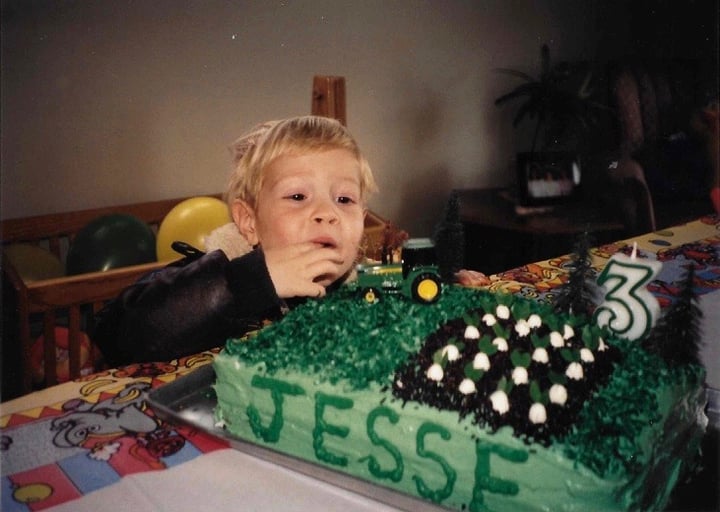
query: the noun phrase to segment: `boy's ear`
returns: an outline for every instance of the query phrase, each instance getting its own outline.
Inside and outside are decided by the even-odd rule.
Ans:
[[[241,200],[236,200],[231,207],[231,212],[233,220],[239,231],[251,246],[256,246],[259,242],[257,234],[255,215],[254,210],[245,202]]]

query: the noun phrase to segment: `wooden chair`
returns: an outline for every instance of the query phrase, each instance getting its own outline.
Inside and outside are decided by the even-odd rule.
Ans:
[[[26,393],[33,389],[31,347],[34,340],[32,325],[34,318],[42,317],[44,383],[35,383],[35,387],[57,384],[57,372],[55,328],[58,318],[67,318],[68,328],[69,375],[71,379],[79,377],[81,361],[82,310],[98,311],[104,302],[117,296],[119,292],[150,271],[160,268],[167,263],[158,262],[78,275],[26,282],[21,276],[12,261],[3,251],[2,267],[4,286],[10,286],[14,292],[14,302],[17,308],[17,333],[3,332],[4,343],[15,338],[19,341],[22,370],[21,392]],[[66,256],[67,249],[76,233],[91,221],[101,216],[111,214],[128,214],[139,218],[155,230],[170,210],[187,197],[173,199],[36,216],[2,220],[2,238],[3,250],[11,244],[22,243],[35,245],[47,248],[63,262]]]

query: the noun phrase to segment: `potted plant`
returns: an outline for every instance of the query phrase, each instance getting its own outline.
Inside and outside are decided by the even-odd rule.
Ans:
[[[500,106],[510,102],[520,102],[512,126],[517,126],[526,119],[534,120],[535,124],[530,151],[518,153],[519,189],[522,203],[527,204],[537,204],[555,200],[559,197],[569,196],[579,181],[579,153],[585,141],[584,137],[607,108],[595,99],[592,68],[586,62],[575,63],[565,62],[551,63],[549,46],[545,44],[541,49],[541,65],[540,76],[536,78],[522,71],[502,68],[496,71],[520,78],[522,83],[509,92],[497,98],[494,105]]]

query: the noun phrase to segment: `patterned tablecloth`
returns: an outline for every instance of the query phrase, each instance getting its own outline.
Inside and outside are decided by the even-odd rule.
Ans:
[[[62,504],[116,484],[129,475],[168,469],[228,447],[225,442],[189,428],[161,422],[144,403],[147,390],[174,380],[212,361],[213,351],[165,363],[132,365],[92,375],[80,380],[61,384],[2,404],[0,410],[0,457],[2,472],[0,478],[1,509],[5,512],[39,510]],[[678,292],[687,265],[692,262],[696,268],[695,291],[701,296],[720,289],[720,218],[709,216],[688,224],[592,249],[593,267],[599,272],[612,254],[619,251],[629,252],[635,242],[641,257],[656,258],[663,262],[663,269],[649,288],[666,307]],[[561,257],[527,265],[491,277],[490,289],[517,294],[540,301],[551,301],[556,289],[566,281],[570,256]],[[176,492],[186,492],[193,482],[184,482]]]

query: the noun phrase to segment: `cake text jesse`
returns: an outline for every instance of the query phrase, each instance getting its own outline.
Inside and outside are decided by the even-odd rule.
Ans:
[[[491,475],[491,459],[493,455],[514,463],[523,463],[529,458],[527,451],[478,440],[475,444],[475,465],[472,501],[469,505],[469,510],[479,510],[483,503],[483,491],[515,496],[519,490],[518,484],[510,480],[497,478]],[[326,447],[326,436],[346,438],[350,432],[350,426],[331,423],[325,417],[329,407],[340,411],[353,409],[355,403],[350,398],[318,392],[314,396],[314,427],[312,431],[313,449],[316,459],[332,466],[345,467],[350,463],[347,456],[334,452]],[[307,394],[301,386],[282,380],[255,374],[251,381],[252,388],[268,391],[274,407],[272,417],[268,425],[263,425],[260,413],[254,405],[248,405],[246,412],[253,433],[258,439],[271,444],[280,441],[284,424],[283,407],[284,399]],[[443,441],[451,442],[451,434],[444,426],[426,420],[417,429],[415,446],[418,457],[433,461],[443,476],[444,486],[437,488],[431,488],[421,474],[411,475],[418,495],[439,504],[452,494],[457,476],[457,472],[449,461],[437,452],[426,449],[426,440],[431,436],[439,436]],[[375,428],[378,422],[385,421],[399,428],[400,417],[394,409],[380,404],[369,412],[366,419],[366,438],[375,446],[382,448],[394,462],[393,466],[383,467],[373,455],[362,456],[357,462],[367,463],[369,473],[379,480],[401,481],[406,475],[403,459],[400,451],[391,441],[380,436]]]

